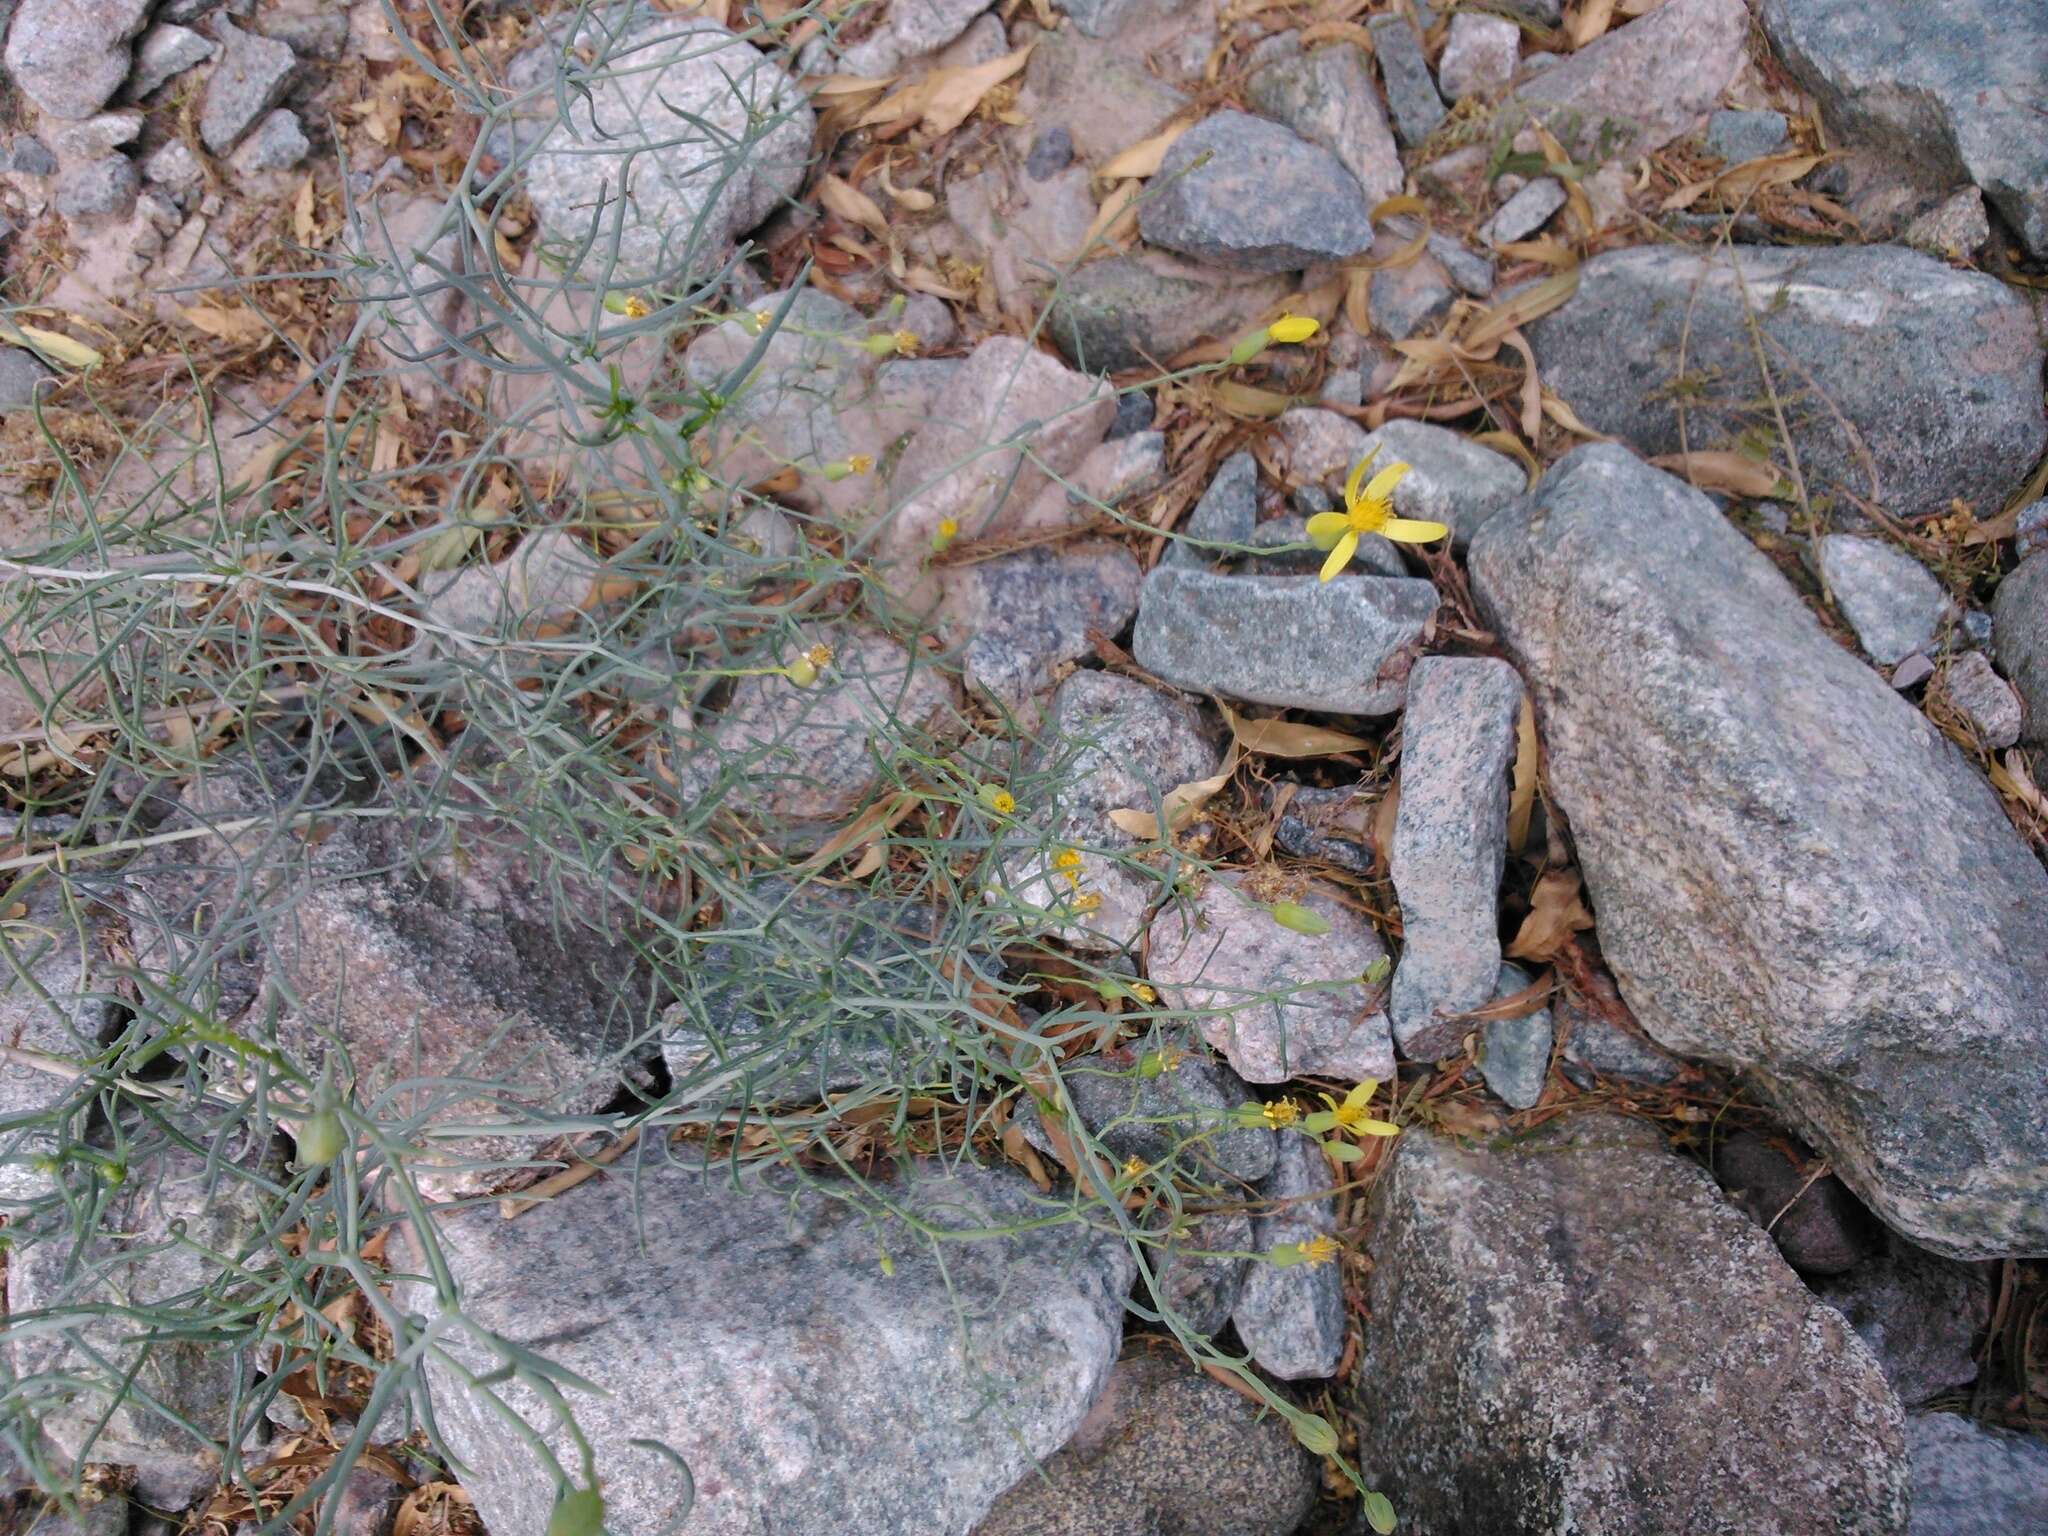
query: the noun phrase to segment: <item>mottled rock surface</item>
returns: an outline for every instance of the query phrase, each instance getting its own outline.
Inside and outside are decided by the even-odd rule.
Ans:
[[[1736,247],[1733,256],[1647,245],[1601,255],[1585,264],[1576,296],[1527,330],[1544,378],[1593,428],[1622,437],[1647,455],[1726,447],[1754,430],[1775,442],[1777,420],[1757,366],[1744,303],[1757,314],[1768,349],[1783,356],[1772,372],[1811,493],[1836,485],[1863,497],[1874,497],[1896,513],[1943,509],[1957,496],[1986,508],[2003,503],[2048,444],[2038,385],[2044,352],[2036,322],[2012,289],[1980,274],[1955,270],[1918,253],[1887,245],[1800,250]]]
[[[1411,149],[1421,144],[1446,116],[1445,106],[1430,72],[1421,39],[1412,23],[1404,16],[1393,14],[1372,18],[1368,25],[1395,129],[1402,146]]]
[[[1336,1262],[1279,1266],[1254,1260],[1248,1271],[1232,1319],[1241,1340],[1259,1367],[1284,1380],[1320,1379],[1334,1373],[1343,1354],[1346,1321],[1341,1273]],[[1334,1182],[1327,1163],[1313,1142],[1301,1135],[1283,1135],[1274,1172],[1262,1191],[1264,1204],[1253,1219],[1252,1252],[1262,1255],[1283,1244],[1300,1244],[1336,1232],[1335,1204],[1329,1194]]]
[[[1814,1287],[1819,1296],[1842,1313],[1872,1351],[1901,1402],[1909,1407],[1976,1380],[1978,1368],[1974,1353],[1979,1335],[1990,1320],[1992,1292],[1984,1266],[1948,1261],[1895,1239],[1887,1252],[1872,1257],[1843,1274],[1822,1279]]]
[[[1093,1409],[1065,1448],[1010,1489],[975,1531],[975,1536],[1218,1536],[1288,1536],[1304,1519],[1316,1493],[1314,1462],[1295,1442],[1285,1422],[1166,1352],[1130,1356],[1118,1363]]]
[[[1521,30],[1512,20],[1477,12],[1460,12],[1452,16],[1447,39],[1439,62],[1438,79],[1443,95],[1453,102],[1501,88],[1513,77],[1519,61]]]
[[[672,1461],[631,1441],[659,1441],[687,1463],[696,1488],[690,1528],[707,1536],[752,1536],[772,1530],[912,1530],[966,1536],[1003,1492],[1072,1437],[1102,1389],[1119,1350],[1123,1296],[1134,1270],[1122,1242],[1077,1222],[1039,1225],[1012,1236],[946,1242],[943,1265],[927,1242],[893,1218],[871,1225],[853,1205],[808,1195],[791,1202],[753,1174],[735,1191],[727,1175],[654,1160],[633,1174],[590,1181],[556,1202],[542,1225],[508,1224],[487,1208],[443,1221],[439,1234],[468,1319],[541,1348],[554,1363],[608,1387],[609,1397],[567,1390],[608,1498],[607,1528],[621,1536],[651,1536],[671,1524],[684,1492]],[[464,1483],[492,1530],[544,1530],[556,1491],[544,1464],[476,1390],[430,1366],[438,1426],[472,1474]],[[889,1190],[889,1198],[941,1230],[1016,1225],[1048,1213],[1022,1175],[965,1165],[949,1175],[929,1165],[909,1165]],[[548,1410],[521,1384],[491,1388],[573,1467],[580,1460]],[[476,1370],[488,1368],[482,1353],[450,1334],[448,1343]],[[406,1304],[432,1310],[433,1297],[415,1288]]]
[[[1572,1530],[1587,1536],[1706,1530],[1793,1536],[1816,1531],[1894,1535],[1905,1531],[1908,1477],[1901,1412],[1869,1351],[1833,1310],[1815,1300],[1750,1222],[1726,1204],[1700,1169],[1670,1153],[1653,1127],[1615,1117],[1585,1114],[1553,1122],[1515,1144],[1465,1148],[1428,1130],[1410,1129],[1373,1191],[1366,1341],[1357,1384],[1374,1411],[1361,1417],[1360,1473],[1393,1501],[1406,1531],[1435,1536],[1480,1530],[1505,1536]]]
[[[2048,743],[2048,549],[2031,555],[2000,582],[1993,608],[1993,651],[1999,668],[2017,690],[2026,709],[2021,739],[2037,744]]]
[[[1521,494],[1528,480],[1519,464],[1450,430],[1427,422],[1396,420],[1363,436],[1361,457],[1377,450],[1376,467],[1396,462],[1408,463],[1410,471],[1395,488],[1393,500],[1397,516],[1444,523],[1451,528],[1453,546],[1462,550],[1486,520]]]
[[[1195,258],[1256,272],[1286,272],[1320,261],[1341,261],[1368,249],[1373,240],[1367,196],[1346,166],[1329,150],[1276,123],[1235,111],[1216,112],[1178,137],[1166,154],[1139,211],[1140,229],[1146,241]]]
[[[537,214],[553,236],[574,246],[594,235],[596,258],[620,279],[707,273],[728,257],[735,243],[797,189],[806,168],[813,128],[812,110],[781,65],[710,19],[640,14],[613,39],[604,34],[605,13],[586,19],[567,40],[541,44],[540,53],[551,61],[562,47],[592,50],[609,58],[609,69],[586,73],[590,88],[569,90],[567,115],[550,126],[525,164],[525,184]],[[731,176],[720,167],[737,145],[745,147]],[[616,229],[617,263],[609,257]]]
[[[1669,0],[1663,5],[1625,26],[1614,29],[1518,86],[1511,100],[1550,128],[1569,151],[1602,159],[1629,158],[1656,150],[1689,130],[1717,105],[1741,62],[1750,19],[1744,0]]]
[[[1998,676],[1991,663],[1981,651],[1970,651],[1952,660],[1944,672],[1941,686],[1947,698],[1976,730],[1986,746],[1995,750],[2011,746],[2019,739],[2025,713],[2019,696],[2010,683]]]
[[[1189,261],[1147,246],[1088,262],[1067,275],[1048,301],[1047,330],[1076,368],[1117,371],[1147,365],[1163,369],[1170,358],[1205,339],[1234,339],[1281,302],[1293,286],[1287,275],[1234,272]]]
[[[1713,1170],[1730,1198],[1770,1234],[1788,1263],[1805,1274],[1832,1275],[1847,1271],[1872,1254],[1881,1240],[1881,1231],[1851,1193],[1805,1147],[1759,1131],[1743,1131],[1715,1147]]]
[[[1262,64],[1246,79],[1245,100],[1257,112],[1286,125],[1307,141],[1330,150],[1357,181],[1370,207],[1402,191],[1403,171],[1397,147],[1363,53],[1354,43],[1339,42],[1288,54]]]
[[[1147,576],[1141,594],[1132,650],[1141,666],[1167,681],[1196,692],[1215,692],[1248,702],[1369,715],[1389,714],[1400,708],[1405,688],[1401,665],[1439,604],[1435,589],[1427,580],[1371,576],[1321,582],[1315,577],[1261,577],[1228,575],[1161,565]]]
[[[1063,764],[1055,803],[1042,814],[1025,816],[1029,844],[1006,856],[1003,866],[1004,896],[1034,908],[1066,913],[1076,889],[1052,866],[1061,849],[1072,848],[1081,854],[1076,872],[1078,890],[1101,896],[1094,911],[1076,912],[1056,924],[1065,942],[1093,951],[1123,949],[1143,931],[1147,911],[1169,894],[1158,873],[1119,861],[1137,842],[1107,818],[1114,809],[1152,810],[1171,789],[1213,774],[1222,756],[1209,729],[1189,702],[1132,680],[1100,672],[1081,671],[1061,683],[1040,733],[1033,767],[1041,772]]]
[[[207,79],[205,96],[199,119],[200,136],[208,151],[217,156],[226,154],[258,120],[279,103],[290,86],[298,62],[288,44],[236,27],[222,17],[213,22],[222,53]]]
[[[1929,649],[1948,607],[1947,595],[1935,579],[1911,554],[1881,540],[1853,535],[1826,535],[1817,541],[1817,565],[1838,608],[1849,622],[1865,652],[1879,665],[1892,666],[1911,654]]]
[[[1546,1081],[1555,1037],[1551,1009],[1545,1005],[1517,1017],[1488,1020],[1484,1026],[1480,1063],[1481,1074],[1489,1089],[1511,1107],[1520,1111],[1534,1107],[1541,1097]],[[1535,978],[1518,966],[1503,963],[1496,986],[1497,998],[1508,998],[1528,988]]]
[[[1389,1010],[1396,1042],[1410,1059],[1432,1059],[1450,1053],[1473,1025],[1456,1017],[1482,1007],[1494,998],[1502,963],[1498,924],[1498,892],[1504,866],[1509,790],[1507,772],[1516,752],[1516,725],[1524,690],[1512,666],[1496,659],[1429,657],[1416,663],[1410,674],[1401,763],[1401,787],[1389,867],[1402,910],[1404,947],[1393,981]]]
[[[1828,125],[1845,141],[1867,143],[1945,183],[1968,178],[2004,213],[2034,257],[2048,257],[2048,120],[2039,111],[2040,80],[2048,73],[2048,7],[2035,0],[1921,0],[1917,4],[1874,7],[1851,0],[1763,0],[1758,13],[1777,55],[1817,98]]]
[[[1907,1421],[1913,1478],[1912,1536],[2006,1536],[2048,1528],[2048,1446],[2038,1439],[1983,1426],[1958,1414],[1939,1413],[1916,1416]]]
[[[58,119],[85,119],[99,110],[118,90],[130,71],[130,41],[143,29],[151,9],[150,0],[24,0],[14,11],[4,51],[5,65],[17,88],[43,113]]]
[[[1223,461],[1179,531],[1186,539],[1169,544],[1160,563],[1193,568],[1206,568],[1218,561],[1234,558],[1230,546],[1244,546],[1253,538],[1257,523],[1257,466],[1251,453],[1239,451]]]
[[[2048,1059],[2048,878],[2018,838],[1982,777],[1928,721],[1823,632],[1780,575],[1705,497],[1610,445],[1588,445],[1560,460],[1534,495],[1490,521],[1471,548],[1474,595],[1532,687],[1552,794],[1571,825],[1607,962],[1646,1032],[1672,1050],[1743,1069],[1886,1223],[1922,1245],[1959,1258],[2035,1252],[2048,1244],[2048,1210],[2030,1194],[2048,1171],[2048,1111],[2038,1090]]]
[[[1218,871],[1203,881],[1188,905],[1167,907],[1151,924],[1149,974],[1170,1007],[1202,1015],[1195,1022],[1240,1075],[1253,1082],[1279,1082],[1308,1073],[1351,1080],[1392,1076],[1392,1051],[1376,988],[1362,981],[1365,972],[1386,959],[1385,945],[1367,919],[1337,899],[1336,889],[1316,881],[1286,896],[1331,925],[1328,934],[1306,934],[1280,924],[1267,902],[1247,892],[1244,876]]]
[[[1103,541],[1031,550],[956,567],[942,575],[944,595],[934,617],[943,637],[961,646],[960,663],[966,685],[1023,718],[1030,718],[1033,697],[1050,686],[1060,665],[1090,655],[1089,631],[1112,637],[1122,632],[1136,610],[1141,577],[1136,560],[1123,545]]]
[[[1783,146],[1788,136],[1788,123],[1783,114],[1773,111],[1745,110],[1721,110],[1709,116],[1704,138],[1707,150],[1731,166],[1774,152]]]

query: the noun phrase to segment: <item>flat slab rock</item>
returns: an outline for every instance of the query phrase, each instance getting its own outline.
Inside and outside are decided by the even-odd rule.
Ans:
[[[442,1221],[438,1236],[470,1323],[528,1343],[558,1365],[606,1386],[610,1396],[565,1393],[594,1453],[614,1536],[649,1536],[672,1527],[684,1495],[671,1461],[630,1441],[657,1440],[687,1463],[696,1491],[688,1529],[703,1536],[758,1536],[765,1531],[914,1531],[966,1536],[1002,1493],[1071,1438],[1100,1394],[1121,1346],[1122,1299],[1135,1270],[1123,1241],[1077,1222],[1040,1225],[1006,1238],[947,1241],[943,1268],[928,1243],[893,1219],[872,1225],[848,1202],[778,1193],[756,1172],[735,1190],[724,1174],[655,1163],[584,1184],[531,1222],[507,1223],[487,1208]],[[437,1421],[453,1452],[474,1472],[464,1483],[491,1530],[537,1532],[546,1528],[556,1489],[543,1464],[478,1390],[466,1390],[447,1369],[429,1367]],[[949,1175],[919,1163],[886,1194],[938,1229],[1026,1224],[1051,1212],[1020,1173],[964,1166]],[[572,1467],[580,1462],[565,1432],[531,1392],[514,1381],[492,1389]],[[481,1351],[447,1334],[448,1344],[475,1370],[490,1368]],[[403,1304],[436,1311],[431,1290],[415,1284]],[[416,1240],[398,1246],[416,1269]]]
[[[1405,693],[1405,663],[1439,604],[1432,583],[1412,578],[1357,576],[1323,582],[1312,576],[1241,576],[1160,565],[1149,573],[1141,590],[1132,650],[1140,665],[1166,681],[1198,693],[1217,693],[1248,702],[1361,715],[1385,715],[1400,709]]]
[[[1316,881],[1285,896],[1331,925],[1329,932],[1313,936],[1282,925],[1272,914],[1271,901],[1252,895],[1241,875],[1216,871],[1205,878],[1186,906],[1167,907],[1152,921],[1148,972],[1168,1006],[1199,1015],[1194,1022],[1244,1079],[1263,1084],[1308,1074],[1352,1080],[1393,1076],[1393,1057],[1387,1022],[1363,973],[1386,958],[1386,947],[1367,918],[1338,900],[1334,887]]]
[[[1510,102],[1550,128],[1570,152],[1629,161],[1662,147],[1689,130],[1717,105],[1741,63],[1750,20],[1744,0],[1666,0],[1665,4],[1547,67],[1516,90]]]
[[[1775,567],[1704,496],[1612,445],[1587,445],[1561,459],[1533,496],[1494,518],[1473,542],[1473,593],[1532,689],[1555,803],[1569,817],[1607,960],[1636,1019],[1664,1047],[1743,1070],[1887,1225],[1928,1249],[1965,1259],[2048,1249],[2048,1101],[2048,874],[2018,838],[1986,781],[1935,727],[1822,630]]]
[[[1139,204],[1139,226],[1147,242],[1208,262],[1258,272],[1292,271],[1317,262],[1344,260],[1368,249],[1373,241],[1369,205],[1357,179],[1331,151],[1278,124],[1236,111],[1214,113],[1173,141],[1153,181],[1156,190]]]
[[[1360,1473],[1394,1502],[1404,1531],[1420,1536],[1637,1535],[1642,1532],[1739,1531],[1746,1536],[1803,1536],[1816,1531],[1892,1536],[1906,1531],[1908,1475],[1902,1414],[1868,1349],[1833,1309],[1814,1299],[1757,1228],[1723,1200],[1701,1168],[1671,1153],[1650,1125],[1601,1114],[1555,1120],[1524,1140],[1467,1148],[1423,1128],[1408,1129],[1372,1197],[1367,1337],[1357,1381],[1371,1412],[1361,1417]]]
[[[2038,1439],[1987,1427],[1954,1413],[1931,1413],[1911,1418],[1908,1428],[1914,1482],[1911,1536],[2009,1536],[2048,1528],[2048,1446]]]
[[[1843,140],[1868,142],[1889,156],[1902,156],[1942,186],[1972,180],[2005,216],[2035,258],[2048,257],[2048,122],[2038,110],[2040,82],[2048,73],[2048,7],[2035,0],[1918,0],[1915,4],[1875,7],[1857,0],[1763,0],[1758,13],[1775,53],[1816,97],[1829,125]]]
[[[1987,507],[2003,504],[2048,445],[2039,390],[2044,344],[2024,298],[2004,283],[1893,245],[1806,250],[1745,247],[1708,255],[1677,247],[1645,246],[1603,254],[1584,264],[1575,297],[1527,329],[1545,380],[1595,429],[1622,437],[1646,455],[1728,447],[1752,432],[1777,441],[1776,415],[1757,365],[1746,314],[1755,311],[1768,347],[1784,356],[1771,373],[1792,429],[1810,493],[1834,487],[1872,498],[1898,513],[1945,509],[1953,496]]]
[[[567,115],[549,126],[524,165],[527,191],[549,235],[572,246],[593,239],[593,261],[605,262],[617,278],[643,281],[659,275],[704,274],[725,260],[736,241],[767,217],[802,182],[814,125],[813,111],[785,69],[742,38],[711,20],[639,14],[610,38],[605,23],[618,30],[629,8],[614,6],[536,51],[550,63],[567,50],[586,50],[604,59],[601,70],[573,64],[583,85],[567,90]],[[722,163],[736,145],[745,147],[729,175]]]

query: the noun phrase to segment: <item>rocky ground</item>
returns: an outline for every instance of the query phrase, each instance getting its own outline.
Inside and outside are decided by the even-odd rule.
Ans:
[[[2048,1299],[2048,9],[2044,0],[923,0],[444,5],[408,0],[16,0],[6,24],[0,497],[0,1206],[7,1218],[0,1525],[45,1536],[182,1531],[1258,1536],[1287,1532],[2017,1533],[2048,1528]]]

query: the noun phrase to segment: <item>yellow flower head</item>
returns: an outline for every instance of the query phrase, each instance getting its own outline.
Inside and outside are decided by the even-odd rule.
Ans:
[[[820,473],[828,482],[837,482],[846,478],[866,475],[874,466],[873,456],[863,453],[856,453],[843,460],[833,462],[822,467]]]
[[[1267,328],[1271,340],[1283,344],[1298,344],[1312,338],[1320,329],[1319,322],[1312,318],[1284,314]]]
[[[900,357],[915,357],[922,342],[916,333],[907,329],[896,329],[891,338],[894,350]]]
[[[1052,861],[1054,870],[1065,877],[1071,886],[1078,890],[1081,873],[1081,856],[1078,851],[1072,848],[1065,848],[1055,855]]]
[[[1399,1127],[1371,1115],[1369,1106],[1378,1086],[1376,1080],[1366,1079],[1356,1084],[1340,1103],[1328,1094],[1320,1095],[1328,1108],[1309,1117],[1308,1129],[1318,1134],[1336,1130],[1352,1136],[1390,1136],[1398,1134]]]
[[[832,649],[824,643],[816,643],[807,649],[805,656],[813,665],[821,669],[830,664],[834,657]]]
[[[1155,989],[1146,982],[1136,982],[1131,985],[1130,990],[1132,995],[1140,1002],[1149,1006],[1157,1002],[1157,994]]]
[[[751,324],[752,331],[756,334],[766,331],[773,322],[774,316],[772,311],[768,309],[761,309],[753,312],[749,317]]]
[[[1099,892],[1081,892],[1073,899],[1072,906],[1074,911],[1083,914],[1093,913],[1099,909],[1102,903],[1102,898]]]
[[[1297,1245],[1301,1261],[1312,1266],[1333,1262],[1340,1252],[1339,1244],[1328,1235],[1320,1234]]]
[[[1403,519],[1393,515],[1392,496],[1395,487],[1410,472],[1410,465],[1396,462],[1380,470],[1361,488],[1361,482],[1378,452],[1377,446],[1351,472],[1344,489],[1345,511],[1316,514],[1308,520],[1307,535],[1316,548],[1330,551],[1319,575],[1325,583],[1343,570],[1355,554],[1362,536],[1375,533],[1398,542],[1425,543],[1444,537],[1450,530],[1439,522]]]
[[[1177,1047],[1168,1045],[1157,1051],[1148,1053],[1140,1059],[1138,1069],[1140,1078],[1152,1079],[1177,1070],[1184,1059],[1184,1053]]]
[[[1122,1172],[1127,1179],[1135,1180],[1144,1176],[1149,1170],[1149,1166],[1140,1158],[1133,1156],[1126,1159],[1122,1167]]]
[[[1013,795],[1007,790],[995,785],[983,785],[978,792],[978,798],[985,807],[999,815],[1009,816],[1015,809],[1015,801]]]
[[[848,462],[851,472],[855,475],[865,475],[872,470],[874,463],[872,456],[864,453],[856,453],[849,458]]]
[[[931,548],[934,553],[943,553],[958,537],[959,525],[956,519],[949,517],[941,520],[933,534],[931,541]]]
[[[651,313],[651,308],[644,298],[634,293],[613,291],[606,294],[602,305],[608,312],[634,319],[643,318]]]
[[[1275,1129],[1293,1126],[1300,1118],[1300,1108],[1290,1099],[1283,1098],[1265,1104],[1261,1110],[1261,1116],[1267,1125]]]

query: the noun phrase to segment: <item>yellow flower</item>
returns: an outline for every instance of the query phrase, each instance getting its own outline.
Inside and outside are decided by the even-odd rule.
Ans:
[[[827,481],[836,482],[846,478],[866,475],[874,466],[873,456],[863,453],[856,453],[843,460],[824,465],[820,472]]]
[[[1157,1002],[1157,994],[1155,989],[1146,982],[1136,982],[1131,985],[1130,990],[1133,996],[1140,1002],[1149,1006]]]
[[[773,312],[767,309],[762,309],[753,312],[749,317],[753,333],[758,334],[765,331],[772,325],[774,317]]]
[[[1312,338],[1320,329],[1319,322],[1309,317],[1301,317],[1283,313],[1281,317],[1273,322],[1267,329],[1270,340],[1284,344],[1298,344]]]
[[[1177,1070],[1184,1059],[1184,1054],[1178,1047],[1167,1046],[1155,1052],[1148,1053],[1140,1059],[1138,1070],[1140,1078],[1152,1079]]]
[[[1135,1180],[1144,1176],[1149,1170],[1149,1166],[1140,1158],[1133,1156],[1126,1159],[1122,1167],[1122,1172],[1127,1179]]]
[[[949,517],[941,520],[932,536],[931,547],[934,554],[942,553],[958,538],[959,526],[957,519]]]
[[[624,292],[608,292],[604,297],[603,306],[608,312],[634,319],[643,318],[651,313],[651,307],[643,298],[636,294]]]
[[[833,653],[830,647],[821,642],[811,646],[793,662],[782,669],[785,676],[798,687],[805,688],[816,682],[820,673],[833,660]]]
[[[1306,1129],[1320,1135],[1334,1129],[1352,1136],[1391,1136],[1399,1133],[1399,1126],[1371,1116],[1369,1106],[1378,1086],[1376,1080],[1366,1079],[1356,1084],[1340,1103],[1328,1094],[1320,1095],[1329,1108],[1307,1117]]]
[[[1340,1248],[1336,1241],[1327,1235],[1320,1234],[1304,1242],[1297,1244],[1301,1261],[1312,1266],[1332,1262],[1339,1254]]]
[[[1015,811],[1015,801],[1013,795],[1007,790],[995,785],[983,785],[977,792],[977,797],[984,806],[998,815],[1008,816]]]
[[[1070,886],[1078,890],[1081,873],[1081,855],[1074,848],[1065,848],[1053,857],[1052,864],[1054,870],[1066,878]]]
[[[901,357],[915,357],[922,342],[915,332],[906,329],[896,329],[891,338],[895,352]]]
[[[1301,1118],[1299,1108],[1292,1100],[1283,1098],[1263,1105],[1260,1112],[1262,1120],[1270,1127],[1276,1129],[1292,1126]]]
[[[1319,575],[1325,583],[1341,572],[1354,556],[1362,536],[1373,532],[1399,542],[1424,543],[1444,537],[1450,530],[1438,522],[1402,519],[1393,515],[1391,498],[1396,485],[1410,472],[1410,465],[1397,462],[1379,471],[1361,490],[1360,481],[1378,453],[1377,447],[1353,468],[1344,489],[1345,511],[1316,514],[1308,520],[1307,534],[1314,547],[1330,551]]]
[[[1102,899],[1100,893],[1091,891],[1078,894],[1072,902],[1072,908],[1077,913],[1084,914],[1093,913],[1101,907]]]

